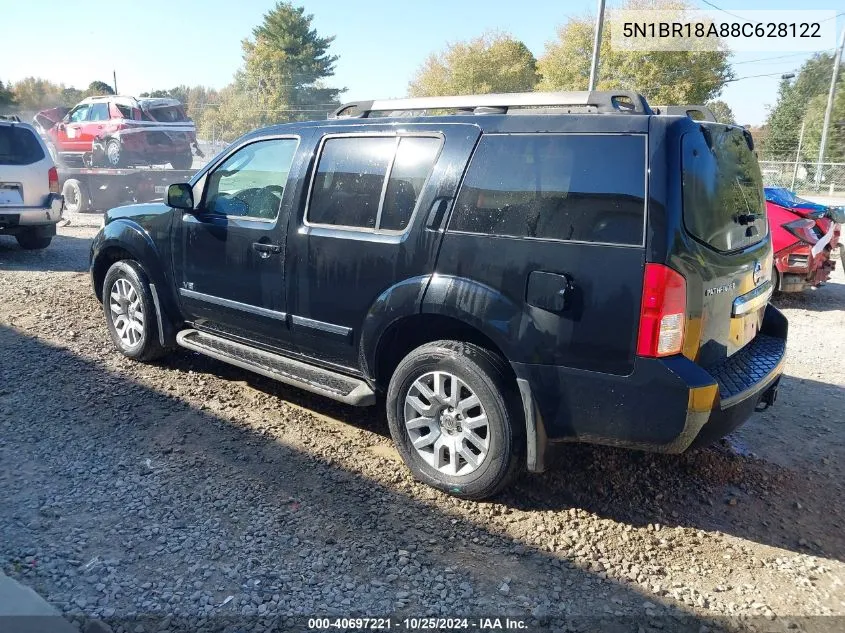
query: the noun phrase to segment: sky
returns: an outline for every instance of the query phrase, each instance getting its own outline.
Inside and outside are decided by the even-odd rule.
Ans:
[[[26,2],[4,0],[3,36],[0,40],[0,81],[11,82],[33,75],[82,89],[95,79],[111,83],[115,70],[119,93],[132,94],[184,84],[224,87],[242,62],[240,43],[276,2],[272,0],[241,0],[223,3],[219,0],[144,0],[123,13],[113,0],[86,0],[75,5],[64,0],[40,0],[36,13]],[[359,4],[334,0],[295,0],[314,16],[312,25],[322,36],[335,35],[331,51],[339,57],[330,86],[348,88],[341,100],[405,97],[410,78],[430,53],[443,49],[448,43],[473,38],[488,30],[505,31],[524,42],[538,58],[547,42],[555,38],[557,28],[571,18],[595,12],[596,0],[428,0],[421,2],[374,0]],[[738,80],[727,85],[720,97],[728,103],[740,124],[760,124],[775,101],[780,74],[795,71],[810,53],[737,53],[733,58],[736,76],[771,75]],[[795,9],[796,0],[713,0],[723,10]],[[845,11],[843,0],[801,0],[801,8]],[[837,18],[837,34],[845,27],[845,15]],[[608,7],[620,6],[623,0],[607,0]],[[691,0],[696,5],[707,10],[704,0]],[[74,11],[72,6],[84,6],[84,10]]]

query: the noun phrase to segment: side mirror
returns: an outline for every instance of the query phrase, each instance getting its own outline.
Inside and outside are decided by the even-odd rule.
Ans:
[[[193,193],[192,188],[188,183],[175,183],[168,186],[166,200],[166,204],[171,207],[184,210],[193,211],[194,207]]]

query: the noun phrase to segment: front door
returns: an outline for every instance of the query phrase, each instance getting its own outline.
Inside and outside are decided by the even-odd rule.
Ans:
[[[182,214],[180,243],[175,257],[180,258],[178,286],[183,309],[197,328],[271,347],[287,347],[289,340],[285,304],[285,252],[288,215],[295,193],[287,183],[296,181],[294,162],[299,141],[298,137],[276,137],[251,141],[233,150],[200,179],[205,187],[195,187],[195,196],[200,197],[194,212]]]
[[[310,195],[305,209],[292,216],[288,261],[291,268],[289,287],[291,321],[297,349],[303,354],[333,365],[354,370],[360,366],[358,350],[362,326],[370,309],[394,287],[423,286],[434,265],[441,234],[440,225],[455,194],[461,172],[479,136],[479,128],[465,124],[404,124],[400,127],[374,124],[357,126],[352,134],[349,126],[322,129],[323,136],[319,140],[316,166],[310,178]]]
[[[90,141],[87,147],[83,138],[83,129],[86,124],[91,104],[81,104],[73,109],[57,127],[57,149],[62,152],[83,152],[91,150]]]

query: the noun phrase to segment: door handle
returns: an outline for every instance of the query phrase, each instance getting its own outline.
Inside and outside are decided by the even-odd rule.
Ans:
[[[451,198],[437,198],[432,204],[426,223],[426,227],[430,229],[437,230],[442,228],[442,224],[447,211],[448,211]]]
[[[281,246],[279,245],[261,242],[256,242],[252,244],[252,249],[257,252],[261,258],[268,258],[272,255],[281,253]]]

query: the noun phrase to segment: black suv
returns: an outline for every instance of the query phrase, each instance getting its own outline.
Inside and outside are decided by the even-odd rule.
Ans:
[[[743,128],[654,113],[642,97],[631,91],[486,95],[361,102],[344,105],[327,121],[281,125],[250,133],[232,144],[188,183],[170,185],[165,203],[112,208],[91,248],[91,276],[115,345],[129,357],[147,361],[178,345],[351,405],[371,405],[384,393],[391,434],[405,462],[419,479],[458,496],[478,499],[492,495],[520,470],[542,471],[553,444],[582,441],[674,453],[717,440],[774,400],[784,360],[787,320],[769,303],[772,256],[761,179],[750,135]]]

